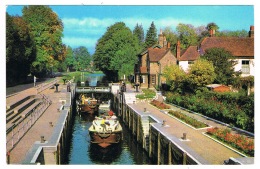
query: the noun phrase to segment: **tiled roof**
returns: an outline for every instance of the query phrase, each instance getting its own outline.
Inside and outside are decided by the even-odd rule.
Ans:
[[[148,52],[148,49],[153,48],[163,48],[158,44],[156,44],[150,47],[151,48],[146,49],[139,54],[139,55],[143,55]]]
[[[206,49],[212,48],[214,47],[223,48],[231,52],[232,55],[235,56],[239,57],[240,56],[254,56],[254,38],[246,37],[248,38],[230,37],[208,37],[204,39],[201,44],[200,49],[201,54],[204,54]]]
[[[193,61],[198,59],[200,55],[198,51],[197,50],[197,46],[189,46],[187,49],[181,52],[181,58],[180,56],[179,61]]]
[[[151,48],[148,49],[148,54],[150,62],[153,62],[160,61],[167,52],[169,50],[164,49],[160,49],[156,48],[153,49]]]

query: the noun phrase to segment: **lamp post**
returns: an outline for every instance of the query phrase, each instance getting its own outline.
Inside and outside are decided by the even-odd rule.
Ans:
[[[160,82],[161,68],[161,64],[159,60],[157,63],[159,67],[158,80],[158,88],[160,91]]]

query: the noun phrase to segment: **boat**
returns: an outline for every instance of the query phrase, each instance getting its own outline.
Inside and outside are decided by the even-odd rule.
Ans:
[[[86,112],[92,114],[98,111],[99,104],[98,103],[97,99],[91,97],[87,97],[83,94],[79,96],[81,97],[79,98],[80,100],[78,103],[78,110],[81,112]]]
[[[93,120],[92,124],[89,129],[89,134],[91,139],[91,143],[94,144],[96,144],[103,148],[105,148],[113,144],[119,144],[122,138],[122,127],[120,124],[118,119],[117,118],[111,110],[107,112],[107,115],[103,114],[100,115],[102,116],[97,117]]]

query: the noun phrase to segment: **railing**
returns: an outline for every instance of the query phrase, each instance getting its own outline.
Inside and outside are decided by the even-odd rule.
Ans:
[[[19,123],[15,124],[11,127],[6,130],[6,141],[7,139],[6,146],[6,151],[8,152],[12,151],[12,150],[21,139],[34,124],[40,117],[43,113],[49,106],[49,105],[53,103],[49,100],[49,98],[42,94],[41,95],[43,100],[41,104],[33,110],[33,112],[22,120]]]
[[[109,93],[111,91],[110,87],[76,87],[76,93],[91,93],[95,92],[102,93]]]
[[[56,79],[48,83],[44,83],[39,85],[37,85],[37,93],[39,93],[51,87],[56,83],[58,82],[58,81],[57,77]]]

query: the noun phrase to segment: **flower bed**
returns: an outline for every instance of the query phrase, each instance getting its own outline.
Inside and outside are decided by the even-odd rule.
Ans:
[[[232,134],[230,129],[220,129],[216,127],[215,128],[211,128],[207,129],[207,134],[214,137],[215,138],[220,141],[225,143],[230,146],[247,155],[253,157],[254,155],[254,139],[251,139],[246,137],[242,135],[236,134]]]
[[[160,109],[170,109],[170,106],[165,104],[164,103],[157,100],[153,100],[149,103],[156,107]]]
[[[177,118],[190,125],[196,128],[201,128],[208,127],[208,125],[195,119],[184,114],[180,112],[176,111],[173,111],[171,110],[167,113],[171,115],[172,115]]]

